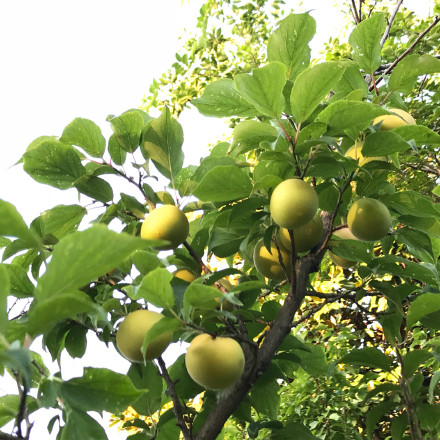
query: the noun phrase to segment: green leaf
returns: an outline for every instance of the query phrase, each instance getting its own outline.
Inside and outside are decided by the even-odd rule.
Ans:
[[[236,88],[245,98],[251,104],[262,114],[278,119],[284,109],[285,102],[283,94],[283,89],[286,82],[286,67],[281,62],[272,62],[263,67],[252,70],[251,74],[237,74],[234,79]]]
[[[258,413],[271,419],[276,420],[280,403],[280,386],[277,381],[257,381],[255,385],[252,388],[250,395],[251,404]]]
[[[137,390],[127,375],[117,373],[108,369],[86,367],[82,377],[74,378],[62,383],[61,388],[62,399],[71,407],[75,408],[82,411],[108,411],[114,413],[118,413],[123,411],[147,390]]]
[[[369,92],[367,83],[356,65],[352,63],[345,63],[345,69],[343,74],[339,82],[335,85],[333,89],[335,93],[343,93],[347,94],[361,90],[363,98],[367,97]]]
[[[155,119],[150,123],[143,136],[143,148],[154,163],[160,173],[172,181],[175,177],[182,167],[184,157],[182,152],[183,136],[182,128],[178,121],[171,116],[169,109],[166,106],[159,118]]]
[[[30,390],[32,383],[32,377],[31,356],[29,350],[22,348],[11,348],[0,351],[0,365],[18,371],[22,376],[23,383],[27,390]]]
[[[33,179],[40,183],[47,184],[62,190],[71,188],[75,181],[87,172],[81,162],[78,151],[73,147],[56,140],[46,140],[34,148],[27,151],[23,156],[23,163],[24,171],[28,173]]]
[[[155,323],[148,331],[145,336],[141,350],[143,356],[145,356],[146,351],[150,343],[165,333],[169,332],[173,332],[181,328],[183,325],[181,320],[174,318],[167,317],[165,316]]]
[[[331,250],[334,254],[350,261],[360,261],[368,263],[372,258],[372,247],[371,243],[365,242],[358,240],[341,239],[337,237],[333,236],[330,241],[329,244]]]
[[[0,397],[0,427],[2,427],[12,420],[16,419],[19,410],[20,400],[20,395],[4,395]],[[34,397],[27,395],[26,400],[26,409],[29,414],[39,409],[38,402]]]
[[[233,254],[239,251],[240,244],[246,236],[250,230],[238,230],[226,228],[215,227],[213,230],[209,241],[208,252],[213,252],[216,256],[220,258],[224,258]]]
[[[311,433],[309,429],[304,426],[300,423],[296,422],[289,422],[283,429],[279,430],[274,430],[269,440],[283,440],[288,439],[309,440],[318,440],[318,437],[316,437]]]
[[[416,81],[418,76],[428,74],[436,73],[440,72],[440,60],[431,55],[425,54],[422,55],[418,54],[414,54],[408,56],[401,60],[393,70],[390,76],[388,85],[389,91],[398,91],[406,94],[410,93]]]
[[[373,14],[370,18],[366,19],[359,23],[349,36],[349,43],[352,47],[353,50],[352,55],[354,61],[358,63],[359,67],[367,73],[372,74],[381,64],[381,48],[380,41],[384,32],[386,24],[386,19],[385,14],[379,13],[381,14]]]
[[[121,147],[115,136],[116,135],[111,135],[108,141],[108,151],[114,163],[118,165],[122,165],[124,164],[126,159],[127,151],[122,148]]]
[[[312,39],[316,32],[316,22],[312,16],[307,13],[301,14],[291,14],[281,21],[279,27],[270,35],[267,45],[267,55],[269,62],[278,61],[283,63],[287,68],[287,79],[294,80],[299,73],[309,65],[311,51],[308,42]]]
[[[157,366],[152,362],[148,362],[144,364],[138,363],[132,363],[128,371],[127,375],[131,380],[136,388],[147,391],[143,394],[131,405],[138,413],[146,416],[150,416],[158,410],[160,409],[163,389],[163,381],[160,375]]]
[[[274,142],[278,135],[276,128],[269,124],[251,120],[253,121],[244,121],[237,125],[236,126],[233,131],[233,142],[229,150],[235,154],[240,154],[259,147],[260,142],[265,141],[270,142]]]
[[[329,127],[329,132],[334,133],[340,133],[347,129],[352,129],[354,126],[360,130],[367,128],[371,124],[375,117],[389,113],[388,111],[377,105],[369,102],[345,100],[340,100],[332,103],[322,111],[319,114],[317,120],[326,123]]]
[[[30,280],[25,269],[19,265],[14,263],[9,264],[5,264],[4,266],[7,270],[9,275],[10,287],[10,293],[19,298],[24,298],[28,297],[33,296],[34,291],[35,287]]]
[[[345,174],[345,170],[343,164],[332,158],[327,155],[316,155],[310,162],[310,164],[307,170],[306,176],[325,179],[329,179],[333,177],[338,177]]]
[[[291,90],[290,101],[292,114],[296,122],[300,123],[306,120],[313,112],[317,107],[325,98],[333,87],[340,79],[344,71],[343,64],[335,62],[324,62],[308,68],[299,74]]]
[[[339,360],[339,363],[347,363],[351,365],[365,366],[386,371],[390,371],[390,363],[387,357],[383,352],[376,348],[372,347],[363,347],[365,348],[352,350],[351,352],[344,356]]]
[[[419,125],[402,125],[404,126],[397,127],[390,132],[395,133],[407,141],[414,141],[416,146],[427,145],[436,145],[440,144],[440,135],[429,128],[425,126]]]
[[[305,344],[302,346],[293,346],[299,350],[295,351],[295,355],[300,358],[301,362],[300,364],[303,369],[313,377],[321,376],[325,376],[327,373],[328,367],[325,356],[324,349],[320,346],[309,344]],[[294,343],[297,345],[299,344],[296,342]]]
[[[46,271],[39,280],[35,294],[39,300],[70,292],[81,287],[100,276],[110,271],[128,257],[137,249],[144,247],[149,241],[138,238],[125,233],[117,233],[108,229],[105,225],[98,224],[84,231],[75,232],[64,237],[56,244]],[[60,274],[62,274],[62,282],[60,282]]]
[[[422,349],[412,350],[406,353],[403,358],[403,374],[405,378],[409,378],[416,372],[420,365],[432,357],[432,353],[426,350]]]
[[[61,432],[60,440],[74,440],[82,438],[92,440],[107,440],[107,436],[102,426],[94,419],[86,413],[78,410],[69,408],[66,412],[67,418],[65,425]]]
[[[407,426],[408,426],[408,417],[406,413],[402,413],[392,419],[391,428],[391,432],[392,440],[402,440],[403,437]]]
[[[435,392],[437,388],[437,386],[440,380],[440,371],[437,371],[432,375],[428,390],[429,402],[432,405],[434,402],[435,396]]]
[[[66,350],[72,358],[81,358],[85,353],[87,345],[87,341],[86,337],[88,330],[87,328],[80,325],[74,325],[71,329],[67,334],[64,341]]]
[[[42,234],[52,235],[59,239],[64,236],[72,232],[76,231],[81,221],[88,211],[80,205],[58,205],[51,209],[43,212],[41,215],[42,225]]]
[[[40,242],[39,238],[34,232],[29,229],[21,216],[16,209],[14,205],[4,200],[0,200],[0,235],[16,237],[24,240],[31,246],[39,246]]]
[[[381,402],[372,408],[369,408],[366,419],[366,429],[368,438],[371,438],[374,430],[377,424],[382,418],[386,414],[398,405],[398,404],[392,401],[389,400]]]
[[[151,118],[144,112],[137,109],[131,109],[121,114],[120,116],[116,117],[112,115],[106,118],[108,122],[110,122],[114,135],[121,148],[130,153],[134,152],[140,144],[141,135],[146,121]]]
[[[440,295],[432,293],[424,293],[416,298],[411,304],[408,311],[407,320],[406,322],[408,330],[419,321],[433,313],[440,311]]]
[[[183,399],[187,399],[192,398],[201,393],[205,389],[194,382],[189,375],[186,368],[185,363],[185,354],[181,354],[176,360],[168,369],[170,377],[175,385],[178,396]]]
[[[389,155],[394,153],[403,152],[409,149],[410,145],[400,136],[392,131],[381,131],[370,134],[366,138],[364,144],[362,147],[362,156],[382,156]]]
[[[82,118],[76,118],[68,125],[65,128],[60,139],[61,142],[73,145],[80,147],[89,154],[94,157],[102,157],[105,150],[106,142],[101,130],[93,121]]]
[[[86,195],[91,198],[98,201],[105,202],[110,202],[113,198],[113,191],[111,185],[106,181],[98,177],[87,175],[83,175],[74,182],[74,185],[79,192]]]
[[[73,318],[82,313],[100,313],[99,307],[92,301],[88,295],[80,291],[69,293],[63,293],[53,296],[45,298],[33,305],[29,312],[29,333],[33,336],[47,333],[59,321],[69,318]]]
[[[418,280],[432,286],[438,286],[438,274],[435,266],[428,263],[417,263],[395,255],[388,255],[374,260],[377,264],[375,271],[381,274],[390,274]]]
[[[131,259],[136,268],[138,269],[141,274],[145,275],[158,267],[164,267],[164,265],[160,259],[158,258],[156,254],[150,251],[142,250],[138,250],[132,255]]]
[[[9,323],[8,319],[7,306],[7,298],[10,292],[10,285],[9,274],[4,264],[0,264],[0,334],[5,334]]]
[[[207,85],[201,97],[193,100],[190,102],[198,109],[200,113],[206,116],[223,117],[233,116],[242,117],[253,117],[258,115],[258,113],[254,107],[247,101],[243,97],[236,88],[233,80],[229,79],[220,79]]]
[[[412,215],[420,217],[434,217],[438,218],[440,214],[435,208],[430,198],[414,191],[399,191],[395,193],[385,196],[381,199],[389,208],[393,209],[402,215]]]
[[[318,195],[319,201],[319,209],[331,212],[336,208],[338,202],[339,196],[339,192],[337,188],[333,182],[327,181],[317,185],[315,189]]]
[[[189,316],[189,313],[192,308],[215,309],[218,304],[216,300],[222,295],[220,291],[216,288],[210,286],[206,286],[196,282],[197,283],[191,283],[185,291],[183,300],[184,310],[186,315]]]
[[[237,167],[225,165],[227,166],[218,166],[211,169],[205,174],[193,193],[199,200],[203,201],[222,202],[240,199],[248,197],[252,189],[252,184],[248,175]]]
[[[170,283],[174,276],[166,269],[161,267],[157,267],[146,275],[143,279],[142,282],[133,298],[136,299],[142,298],[157,307],[169,309],[172,308],[175,302],[173,291]]]

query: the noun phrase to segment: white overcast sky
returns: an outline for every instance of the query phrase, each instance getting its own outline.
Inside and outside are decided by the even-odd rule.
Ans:
[[[42,135],[61,135],[63,128],[76,117],[89,118],[99,125],[107,137],[109,132],[108,123],[104,120],[108,114],[119,114],[128,109],[140,106],[152,80],[168,69],[185,38],[179,41],[178,37],[194,29],[198,12],[204,1],[158,0],[18,0],[0,2],[0,188],[0,198],[14,203],[28,224],[43,211],[58,204],[78,203],[76,190],[61,191],[35,182],[24,173],[20,165],[11,167],[22,155],[32,140]],[[180,119],[185,135],[184,150],[194,163],[205,154],[205,146],[223,132],[218,121],[185,111]],[[317,20],[319,35],[315,38],[313,48],[318,51],[331,35],[340,35],[342,14],[336,0],[306,0],[298,11],[313,10],[312,14]],[[127,371],[128,365],[114,350],[105,348],[96,356],[92,348],[83,360],[73,360],[63,354],[62,365],[69,368],[63,379],[80,375],[84,365],[114,368],[121,373]],[[407,0],[403,3],[425,14],[432,6],[433,0]],[[49,438],[45,430],[48,418],[39,417],[34,428],[34,438]],[[13,391],[0,377],[0,395]],[[299,2],[286,0],[286,8],[293,8]],[[121,439],[114,432],[110,438]]]

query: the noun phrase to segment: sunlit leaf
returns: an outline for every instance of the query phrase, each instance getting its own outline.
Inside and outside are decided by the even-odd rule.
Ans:
[[[358,63],[359,67],[367,73],[372,74],[381,65],[381,47],[380,43],[386,24],[386,19],[385,14],[377,13],[366,19],[365,19],[358,24],[349,36],[349,42],[353,49],[352,57],[354,61]]]
[[[363,347],[365,348],[352,350],[351,352],[344,356],[339,360],[339,363],[347,363],[352,365],[365,366],[379,369],[385,371],[390,371],[390,363],[386,355],[377,348],[369,347]]]
[[[122,233],[117,233],[108,229],[105,225],[94,225],[93,227],[84,231],[75,232],[64,237],[56,244],[46,271],[39,280],[35,294],[38,299],[42,299],[70,292],[81,287],[111,270],[133,253],[137,249],[144,247],[148,241]],[[62,274],[62,282],[60,282],[60,274]]]
[[[391,74],[389,80],[388,87],[390,91],[399,91],[405,93],[410,93],[416,81],[418,76],[440,72],[440,60],[433,56],[428,54],[413,54],[404,58],[396,65]]]
[[[199,98],[192,100],[191,103],[196,106],[200,113],[206,116],[223,117],[231,116],[250,117],[258,115],[258,111],[247,101],[243,97],[236,88],[233,80],[229,79],[220,79],[209,84],[204,91],[203,95]]]
[[[235,166],[216,166],[206,173],[193,192],[196,197],[202,201],[220,202],[234,200],[248,197],[252,189],[252,184],[248,175],[239,168]]]
[[[272,62],[263,67],[254,69],[250,74],[237,74],[234,79],[236,87],[249,103],[250,103],[260,112],[265,115],[275,118],[279,118],[284,108],[284,102],[283,89],[286,82],[286,67],[281,62]]]
[[[411,304],[408,311],[407,320],[406,322],[408,330],[415,324],[423,318],[428,316],[433,313],[440,311],[440,295],[432,293],[424,293],[416,298]]]
[[[166,106],[159,118],[152,120],[143,136],[143,147],[149,157],[154,163],[159,171],[166,177],[173,181],[175,177],[182,167],[183,161],[183,154],[182,150],[183,138],[183,131],[181,126],[178,121],[171,116],[169,109]]]
[[[38,246],[40,242],[38,236],[29,229],[21,216],[18,212],[14,205],[4,200],[0,200],[0,235],[16,237],[21,238],[27,242],[31,246]]]
[[[290,96],[290,102],[292,114],[296,122],[300,123],[307,119],[328,94],[333,87],[340,79],[344,71],[344,65],[334,62],[324,62],[308,68],[299,74],[292,88]]]
[[[74,378],[62,383],[61,388],[62,398],[71,406],[83,411],[108,411],[113,413],[117,413],[125,410],[127,406],[141,396],[145,390],[140,390],[135,387],[127,375],[117,373],[108,369],[86,367],[82,376]]]
[[[46,184],[62,190],[71,188],[76,180],[87,172],[82,164],[77,150],[73,147],[56,140],[46,140],[34,148],[26,152],[23,156],[23,166],[25,171],[35,180],[40,183]]]
[[[68,125],[67,125],[63,131],[60,141],[66,143],[80,147],[89,154],[94,157],[100,157],[104,154],[106,142],[101,130],[93,121],[82,118],[76,118]]]
[[[293,80],[303,70],[307,67],[310,62],[310,55],[311,51],[308,44],[315,34],[316,30],[316,23],[313,17],[308,13],[302,14],[290,14],[280,22],[279,27],[273,32],[269,38],[267,46],[267,54],[269,61],[279,61],[286,65],[287,69],[287,78]]]

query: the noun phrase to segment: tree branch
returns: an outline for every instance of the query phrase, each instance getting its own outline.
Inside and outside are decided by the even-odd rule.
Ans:
[[[356,5],[354,0],[351,0],[352,6],[351,4],[350,9],[354,19],[356,25],[360,23],[361,21],[360,15],[358,13]]]
[[[202,260],[201,258],[195,251],[187,241],[184,241],[183,244],[190,254],[197,262],[205,274],[209,274],[213,272],[206,266],[206,265]]]
[[[398,0],[398,1],[395,8],[391,14],[391,15],[388,21],[384,34],[381,39],[380,44],[382,48],[384,44],[389,35],[392,25],[393,22],[400,7],[403,2],[403,0]]]
[[[292,321],[302,302],[306,293],[309,280],[309,274],[317,270],[325,251],[325,246],[297,260],[295,265],[296,279],[290,286],[289,292],[276,318],[267,332],[259,349],[246,343],[242,345],[246,360],[244,372],[240,380],[229,389],[224,391],[220,396],[216,405],[208,416],[204,424],[196,435],[194,440],[211,440],[217,437],[229,417],[238,406],[257,380],[264,372],[270,364],[281,343],[291,330]],[[325,213],[323,217],[325,236],[330,235],[333,221],[333,213]]]
[[[383,75],[390,73],[403,58],[405,58],[408,54],[412,52],[415,47],[426,34],[430,32],[430,31],[440,20],[440,16],[436,16],[430,26],[423,31],[418,36],[414,41],[403,54],[398,57],[383,73],[376,81],[376,85],[383,79]],[[373,90],[374,86],[370,86],[369,89],[370,91]]]
[[[176,390],[175,385],[172,380],[167,371],[165,363],[161,357],[157,358],[160,369],[160,374],[164,380],[173,402],[173,411],[175,415],[177,421],[177,425],[181,430],[184,436],[185,440],[192,440],[193,438],[192,430],[188,427],[185,420],[185,416],[184,411]]]
[[[404,362],[398,347],[396,344],[395,351],[396,349],[397,358],[401,368],[401,374],[399,378],[399,384],[402,390],[403,397],[406,405],[406,411],[410,428],[411,436],[412,440],[423,440],[423,436],[421,432],[420,425],[417,415],[416,411],[415,404],[409,385],[406,379],[403,374],[404,370]]]

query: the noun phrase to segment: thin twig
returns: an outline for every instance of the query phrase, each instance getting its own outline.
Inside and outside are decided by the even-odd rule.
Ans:
[[[184,241],[183,244],[190,254],[197,262],[205,274],[211,274],[212,272],[206,265],[201,258],[195,251],[187,241]]]
[[[389,35],[391,28],[397,13],[400,7],[403,2],[403,0],[398,0],[397,4],[396,4],[395,8],[391,14],[389,19],[384,33],[380,41],[380,45],[382,48],[384,44]]]
[[[176,390],[175,385],[168,373],[165,363],[161,356],[157,359],[160,369],[160,376],[164,379],[173,402],[173,411],[175,415],[177,421],[177,425],[181,430],[184,436],[185,440],[192,440],[193,438],[192,432],[185,422],[185,416],[184,411]]]
[[[299,320],[292,322],[291,327],[293,328],[297,326],[303,322],[307,320],[320,310],[327,304],[333,301],[329,299],[330,300],[326,300],[314,307],[308,312],[299,319]]]
[[[401,374],[399,380],[399,384],[402,390],[403,397],[406,405],[406,413],[408,418],[408,422],[410,427],[411,436],[412,440],[423,440],[423,436],[421,432],[420,425],[416,411],[415,404],[408,382],[404,376],[404,361],[399,349],[397,345],[395,347],[397,358],[401,368]]]
[[[352,5],[350,8],[351,11],[354,19],[355,20],[355,24],[359,24],[361,20],[361,19],[358,13],[356,5],[354,0],[351,0]]]
[[[405,58],[408,54],[412,52],[415,47],[420,41],[436,24],[440,22],[440,16],[436,16],[430,26],[423,31],[418,36],[414,41],[403,54],[398,57],[383,73],[383,74],[376,79],[376,86],[383,78],[383,76],[391,72],[402,59]],[[369,91],[373,90],[374,86],[370,86]]]

